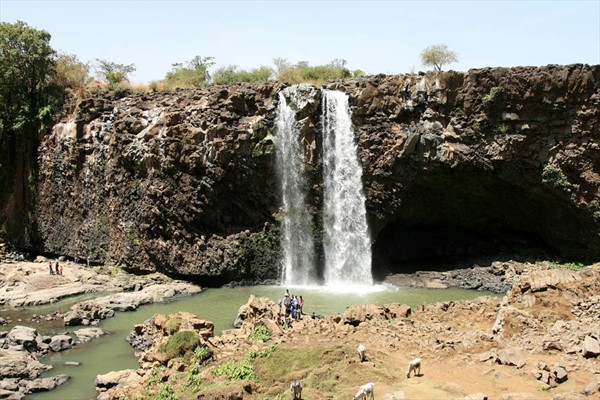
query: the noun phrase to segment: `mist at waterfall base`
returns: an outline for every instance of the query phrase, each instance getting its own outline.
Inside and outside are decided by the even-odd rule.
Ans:
[[[323,90],[322,94],[323,192],[323,208],[322,213],[324,266],[322,282],[318,282],[315,263],[316,259],[312,218],[308,210],[308,181],[305,169],[306,162],[300,135],[301,127],[295,116],[293,108],[287,103],[285,94],[292,92],[297,98],[300,88],[292,86],[280,92],[276,121],[276,158],[278,165],[280,187],[285,215],[283,223],[283,233],[282,286],[296,288],[319,288],[326,291],[360,293],[389,290],[388,285],[374,285],[371,270],[371,242],[367,222],[364,194],[362,184],[362,174],[347,95],[339,91]]]

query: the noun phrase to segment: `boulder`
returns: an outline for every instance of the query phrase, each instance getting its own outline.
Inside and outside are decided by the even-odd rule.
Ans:
[[[526,363],[522,348],[508,348],[510,349],[505,349],[497,351],[497,362],[503,365],[508,365],[517,366],[518,368],[522,367]]]
[[[410,316],[412,311],[410,306],[403,304],[386,304],[383,306],[385,315],[388,319],[397,318],[406,318]]]
[[[26,352],[7,349],[0,349],[0,371],[0,381],[9,378],[35,379],[43,372],[53,367],[40,363],[34,356]]]
[[[75,311],[70,311],[65,314],[63,318],[64,324],[66,326],[75,326],[80,325],[82,321],[82,317]]]
[[[21,345],[29,351],[35,351],[37,347],[36,339],[38,335],[36,329],[24,326],[16,326],[8,333],[7,338],[11,345]]]
[[[566,370],[563,366],[557,365],[555,365],[552,370],[553,377],[554,379],[557,383],[561,383],[565,382],[568,378],[568,375]]]
[[[354,326],[358,326],[360,323],[374,319],[385,319],[384,308],[377,306],[373,304],[368,304],[364,305],[359,305],[348,307],[344,312],[343,316],[343,320],[344,324],[348,324]]]
[[[70,349],[73,345],[73,340],[71,336],[67,335],[56,335],[52,337],[52,340],[49,345],[50,349],[55,352],[64,351],[62,350]]]
[[[585,336],[583,344],[582,353],[583,357],[589,358],[593,357],[597,357],[600,353],[600,341],[593,337],[588,335],[589,336]]]
[[[106,374],[97,375],[95,382],[96,388],[99,391],[105,391],[109,389],[118,385],[125,385],[137,382],[141,379],[141,377],[136,370],[130,369],[125,370],[117,371],[112,371]]]
[[[97,338],[103,335],[104,335],[104,331],[102,329],[95,327],[91,328],[84,328],[77,330],[73,332],[81,343],[85,343],[93,338]]]
[[[34,392],[49,391],[54,389],[58,386],[66,383],[70,378],[66,375],[62,374],[56,376],[36,379],[27,383],[27,392]]]

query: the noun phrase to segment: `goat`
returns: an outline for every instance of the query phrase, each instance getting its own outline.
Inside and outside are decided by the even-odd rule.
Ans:
[[[300,400],[301,398],[301,393],[303,388],[302,384],[300,380],[295,379],[291,382],[290,387],[291,390],[293,394],[293,399],[296,400]]]
[[[407,378],[411,378],[410,377],[411,372],[414,372],[414,376],[420,375],[421,374],[420,369],[422,360],[420,359],[422,358],[416,358],[409,363],[408,369],[406,373]]]
[[[367,400],[367,397],[370,397],[371,400],[374,400],[374,383],[371,382],[364,385],[360,386],[358,392],[354,395],[353,400]]]
[[[357,350],[358,350],[359,358],[359,359],[362,364],[363,360],[364,362],[366,358],[365,356],[366,348],[363,343],[359,344]]]

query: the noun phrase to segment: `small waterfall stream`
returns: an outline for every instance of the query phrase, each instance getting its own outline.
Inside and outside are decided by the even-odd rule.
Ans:
[[[276,160],[284,211],[282,246],[283,250],[282,271],[282,285],[305,285],[314,284],[316,280],[315,267],[315,250],[311,215],[308,211],[306,199],[307,191],[307,180],[304,172],[305,158],[300,142],[300,132],[294,111],[287,103],[283,93],[279,93],[279,99],[275,124],[277,137],[276,146]]]
[[[324,90],[322,107],[323,137],[323,164],[324,194],[323,217],[325,264],[324,277],[326,286],[357,285],[369,285],[373,283],[371,269],[371,242],[366,217],[365,198],[362,185],[362,168],[359,162],[347,94],[338,91]]]
[[[338,91],[322,90],[323,159],[323,246],[325,262],[323,276],[325,285],[334,289],[352,286],[371,286],[373,282],[371,271],[371,243],[366,219],[365,198],[362,187],[362,169],[358,159],[347,94]],[[305,160],[300,140],[300,131],[294,110],[287,103],[284,94],[280,92],[276,122],[277,141],[276,150],[280,185],[285,215],[283,223],[283,236],[282,285],[308,285],[317,283],[316,275],[314,234],[311,216],[307,209],[307,178],[304,172]]]

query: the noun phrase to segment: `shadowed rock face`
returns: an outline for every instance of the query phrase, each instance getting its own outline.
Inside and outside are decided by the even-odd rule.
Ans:
[[[600,255],[600,165],[600,116],[600,66],[574,65],[485,69],[425,75],[375,76],[331,82],[325,87],[346,92],[349,96],[362,164],[369,219],[374,245],[374,273],[401,272],[405,263],[427,258],[466,257],[509,248],[515,243],[527,247],[538,244],[568,258],[597,259]],[[105,262],[116,262],[131,270],[151,271],[158,270],[217,286],[230,281],[261,281],[279,276],[279,201],[273,151],[273,131],[277,94],[285,85],[271,83],[260,85],[217,86],[169,93],[131,94],[125,97],[97,96],[80,101],[71,116],[42,137],[39,149],[37,186],[26,205],[27,217],[16,217],[14,196],[2,205],[2,217],[12,242],[24,248]],[[315,102],[304,101],[298,118],[303,120],[302,140],[309,155],[314,210],[320,210],[321,192],[320,92],[314,90]],[[17,182],[20,191],[27,183]]]

